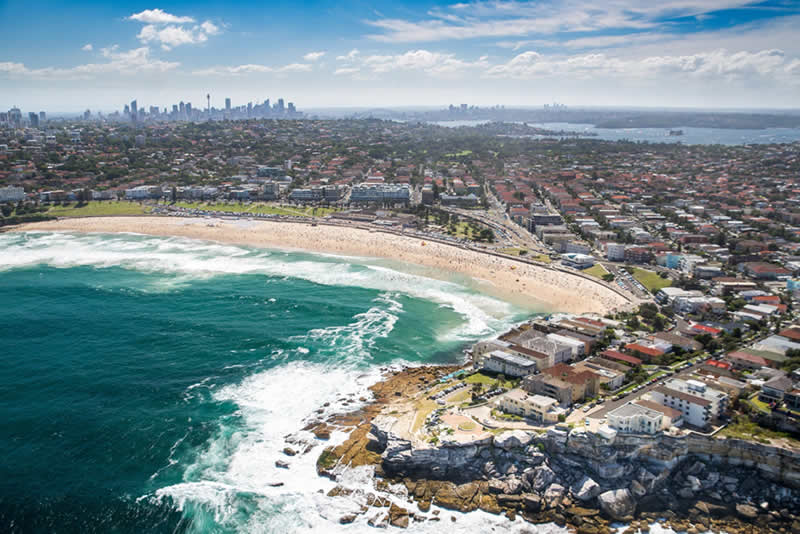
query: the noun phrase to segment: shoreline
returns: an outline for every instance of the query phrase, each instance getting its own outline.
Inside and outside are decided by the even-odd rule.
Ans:
[[[418,236],[355,227],[324,224],[313,226],[308,222],[294,222],[241,219],[236,220],[153,216],[101,217],[63,219],[23,224],[7,231],[14,232],[39,231],[71,231],[85,233],[132,233],[155,236],[173,236],[249,246],[328,254],[384,259],[469,278],[481,292],[539,311],[559,311],[571,313],[593,313],[604,314],[630,306],[631,301],[612,289],[578,274],[516,260],[498,255],[434,241]],[[425,275],[436,277],[434,272]]]
[[[422,366],[387,372],[383,379],[369,388],[375,397],[359,410],[334,416],[306,427],[323,442],[333,429],[350,432],[344,442],[326,447],[317,459],[317,473],[338,483],[327,495],[331,497],[346,496],[354,492],[343,472],[363,466],[371,466],[375,472],[374,489],[361,511],[345,520],[350,523],[356,515],[366,515],[372,523],[406,528],[410,521],[440,521],[438,509],[467,513],[478,510],[514,521],[519,517],[531,525],[548,523],[583,534],[612,534],[623,524],[633,531],[648,532],[655,523],[678,532],[729,532],[733,534],[766,531],[795,531],[800,524],[788,501],[797,502],[790,492],[799,490],[797,483],[785,485],[775,479],[776,472],[765,466],[776,450],[772,447],[735,440],[702,437],[690,438],[629,434],[610,441],[579,429],[566,431],[554,428],[542,434],[507,429],[465,444],[447,443],[418,446],[392,433],[400,412],[410,408],[427,387],[460,366]],[[784,450],[785,469],[797,473],[797,453]],[[399,498],[409,504],[390,504],[389,495]],[[752,502],[744,493],[756,493]],[[794,473],[784,479],[796,480]]]

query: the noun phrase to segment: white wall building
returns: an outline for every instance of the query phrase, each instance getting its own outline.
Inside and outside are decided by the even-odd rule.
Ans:
[[[8,186],[0,188],[0,202],[18,202],[26,197],[23,187]]]
[[[558,416],[566,412],[558,406],[558,400],[541,395],[530,395],[520,389],[514,389],[496,399],[495,406],[502,411],[528,418],[532,418],[545,423],[554,423],[558,421]]]
[[[659,404],[672,408],[681,412],[685,421],[694,426],[702,428],[707,426],[713,421],[723,415],[727,409],[729,396],[725,393],[708,387],[705,383],[694,380],[684,380],[675,378],[656,388],[650,392],[651,398]]]
[[[644,434],[654,434],[661,431],[663,427],[664,415],[660,412],[632,402],[629,402],[611,411],[607,415],[608,425],[619,432],[625,433]]]

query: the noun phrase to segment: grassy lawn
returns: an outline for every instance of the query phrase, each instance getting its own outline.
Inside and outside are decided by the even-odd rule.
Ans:
[[[472,154],[472,150],[462,150],[462,151],[455,153],[453,153],[445,154],[445,157],[459,157],[468,156]]]
[[[746,401],[747,402],[756,409],[762,412],[767,413],[771,413],[771,409],[768,404],[764,402],[759,399],[757,394],[755,394]]]
[[[415,418],[411,430],[412,434],[418,432],[422,427],[427,417],[437,408],[437,404],[433,401],[426,398],[414,403]]]
[[[471,392],[467,389],[465,389],[454,393],[444,400],[449,402],[456,403],[462,403],[471,400]]]
[[[664,287],[671,286],[672,282],[671,280],[662,278],[655,272],[638,268],[633,268],[633,277],[637,280],[646,288],[650,291],[654,293]]]
[[[498,249],[498,252],[509,255],[514,256],[518,256],[524,258],[526,258],[543,263],[548,263],[548,265],[552,261],[548,255],[544,254],[533,255],[529,255],[529,250],[524,248],[518,247],[510,247],[508,248]]]
[[[583,271],[584,273],[598,278],[602,278],[605,275],[610,273],[604,268],[602,264],[597,263],[590,268]]]
[[[236,213],[269,214],[274,215],[297,216],[315,216],[322,217],[341,210],[337,208],[324,207],[282,206],[273,204],[261,203],[252,203],[248,204],[217,202],[203,203],[205,202],[176,202],[174,206],[190,209],[196,209]]]
[[[753,440],[764,443],[774,439],[781,439],[789,441],[796,445],[800,444],[800,442],[787,433],[775,431],[765,428],[750,420],[743,416],[739,416],[734,422],[732,422],[720,432],[720,435],[728,437],[749,440]]]
[[[527,256],[528,250],[523,248],[517,247],[512,247],[508,248],[499,249],[498,252],[509,255],[516,256]]]
[[[466,378],[464,381],[470,384],[480,383],[490,387],[490,388],[499,387],[511,388],[515,385],[512,381],[507,379],[501,382],[497,376],[486,374],[482,372],[478,372]]]
[[[64,206],[52,206],[46,213],[47,215],[63,217],[113,216],[116,215],[139,215],[149,212],[149,207],[134,202],[116,201],[93,201],[79,207],[75,204]]]

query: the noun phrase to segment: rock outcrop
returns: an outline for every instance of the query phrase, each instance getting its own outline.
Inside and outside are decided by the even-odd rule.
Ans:
[[[707,529],[716,521],[743,519],[760,524],[791,525],[800,509],[800,453],[753,443],[693,436],[647,436],[619,435],[612,439],[580,429],[570,431],[553,429],[543,434],[515,431],[468,443],[444,443],[438,446],[416,447],[392,432],[393,418],[378,417],[373,422],[370,434],[374,450],[380,454],[384,475],[404,484],[419,503],[464,511],[480,509],[493,513],[521,514],[529,520],[572,524],[581,532],[604,532],[608,522],[671,513],[677,510],[697,524],[699,530]]]

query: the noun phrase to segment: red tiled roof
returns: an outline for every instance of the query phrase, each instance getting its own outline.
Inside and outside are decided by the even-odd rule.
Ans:
[[[752,354],[738,351],[734,351],[727,354],[727,358],[739,360],[744,361],[763,366],[768,366],[768,362],[765,358]]]
[[[636,343],[630,343],[625,345],[625,349],[633,352],[637,352],[647,356],[654,357],[660,356],[664,354],[664,352],[658,349],[649,347]]]
[[[723,330],[700,324],[695,324],[691,326],[692,329],[706,333],[708,333],[715,336],[720,334]]]
[[[780,331],[778,335],[785,338],[797,341],[800,341],[800,328],[790,328]]]
[[[614,350],[607,350],[600,354],[606,358],[625,362],[633,365],[638,366],[642,364],[642,360],[633,356],[625,354],[621,352]]]

